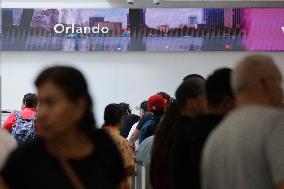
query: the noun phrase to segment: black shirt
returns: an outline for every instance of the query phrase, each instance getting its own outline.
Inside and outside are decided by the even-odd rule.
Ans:
[[[11,189],[50,189],[54,188],[67,189],[73,188],[73,187],[59,163],[57,159],[48,153],[43,140],[38,139],[33,142],[20,147],[13,152],[6,163],[1,172],[1,176]],[[95,148],[92,154],[79,160],[69,160],[70,165],[79,177],[86,189],[96,188],[97,189],[112,189],[116,188],[117,184],[121,182],[125,174],[121,157],[115,145],[106,133],[102,130],[98,130],[93,133],[92,138],[95,145]]]
[[[193,119],[186,117],[181,116],[176,122],[173,128],[173,141],[170,154],[170,167],[171,181],[171,185],[173,189],[179,189],[184,187],[182,186],[187,186],[187,188],[200,189],[200,164],[202,149],[205,142],[209,134],[222,119],[222,117],[218,115],[212,114],[206,114]]]

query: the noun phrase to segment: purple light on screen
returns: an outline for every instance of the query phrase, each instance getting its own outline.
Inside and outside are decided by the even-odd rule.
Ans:
[[[284,51],[284,33],[281,29],[284,25],[284,8],[265,8],[261,9],[245,9],[245,24],[246,34],[247,32],[245,44],[246,50],[253,51],[259,50],[268,51]]]

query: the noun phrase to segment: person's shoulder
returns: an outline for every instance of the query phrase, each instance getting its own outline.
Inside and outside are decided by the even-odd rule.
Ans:
[[[147,130],[154,125],[155,121],[154,119],[150,119],[146,121],[143,125],[141,129],[141,132],[145,131],[146,130]]]
[[[14,124],[14,122],[16,119],[15,110],[11,112],[10,113],[6,119],[3,124],[3,128],[5,128],[7,124]]]
[[[24,157],[25,155],[25,157],[30,156],[34,156],[35,153],[40,152],[45,148],[43,141],[40,139],[35,139],[35,140],[28,142],[25,143],[19,146],[18,147],[11,155],[15,155]]]
[[[279,119],[284,118],[284,109],[282,108],[276,108],[270,107],[265,109],[266,112],[272,112],[270,114],[272,115],[270,116],[277,118],[275,119]]]
[[[260,114],[273,115],[282,114],[284,113],[283,109],[275,107],[269,106],[253,105],[249,105],[245,106],[238,108],[233,111],[235,113],[249,113],[247,112],[252,113]]]
[[[223,118],[223,116],[217,114],[209,113],[208,114],[204,114],[197,116],[194,120],[200,121],[205,120],[218,120]]]
[[[148,112],[144,114],[141,119],[146,119],[144,120],[152,119],[154,115],[152,112]]]
[[[96,157],[100,157],[98,158],[103,162],[107,163],[107,167],[108,167],[111,169],[115,169],[117,168],[122,169],[122,170],[119,170],[123,172],[122,159],[121,155],[119,152],[117,147],[109,134],[103,129],[96,129],[92,131],[91,136],[95,146],[95,151]],[[112,168],[109,167],[111,167],[112,165]]]
[[[193,120],[191,117],[187,116],[178,116],[174,122],[173,124],[174,124],[176,129],[187,127],[191,124],[192,124]]]
[[[280,120],[284,118],[284,111],[282,108],[266,106],[254,105],[249,105],[251,106],[246,106],[238,109],[234,111],[234,116],[244,117],[244,119],[247,119],[257,121],[262,121],[263,124],[265,124],[268,122],[272,122],[276,121],[280,119]]]
[[[171,130],[173,138],[175,139],[173,140],[179,140],[179,138],[186,136],[188,131],[191,129],[193,119],[191,117],[185,116],[178,116],[174,122]]]
[[[92,131],[90,135],[92,139],[93,140],[95,141],[93,142],[100,142],[101,140],[108,139],[109,137],[109,136],[105,130],[103,129],[96,129]]]
[[[148,113],[144,113],[146,114],[142,116],[139,121],[137,127],[138,130],[141,130],[144,124],[153,117],[153,113],[151,112],[146,112]]]
[[[137,150],[136,159],[137,161],[141,161],[149,163],[150,161],[150,156],[149,154],[152,148],[154,140],[154,135],[151,136],[142,141],[142,143],[138,146]]]
[[[12,165],[23,167],[24,166],[35,163],[47,154],[43,153],[45,148],[44,147],[43,143],[37,139],[36,140],[29,142],[26,143],[19,146],[13,151],[12,151],[7,160],[6,165],[6,166],[10,167]]]
[[[271,111],[266,113],[269,114],[270,112],[270,115],[268,115],[269,122],[272,127],[270,128],[278,128],[278,127],[282,130],[284,129],[283,124],[284,126],[284,110],[281,108],[273,108],[275,109],[271,109]]]
[[[140,118],[141,117],[135,114],[130,114],[130,116],[129,114],[130,118],[136,122],[138,122]]]
[[[141,150],[141,148],[145,148],[145,146],[153,145],[152,144],[154,141],[154,137],[156,136],[153,135],[148,137],[144,140],[143,141],[139,146],[138,148],[138,152],[140,147]]]
[[[96,147],[97,151],[107,151],[108,148],[110,150],[113,149],[115,145],[113,139],[112,139],[110,134],[107,133],[105,129],[95,129],[91,134],[92,139]]]
[[[219,123],[223,118],[223,116],[215,114],[203,114],[205,115],[201,115],[192,120],[192,125],[197,126],[203,125],[206,126],[215,125]]]
[[[20,115],[29,116],[33,116],[37,115],[37,110],[34,108],[26,108],[24,109],[20,111],[19,110]]]

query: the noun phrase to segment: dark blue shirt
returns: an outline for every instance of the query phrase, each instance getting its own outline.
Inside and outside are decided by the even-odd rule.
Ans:
[[[160,117],[153,115],[151,119],[146,122],[143,126],[141,130],[139,140],[139,144],[141,144],[144,139],[153,135],[157,126],[159,122],[161,117]]]
[[[153,116],[153,113],[151,112],[146,112],[141,118],[138,123],[136,129],[138,129],[140,131],[145,123],[150,120]]]

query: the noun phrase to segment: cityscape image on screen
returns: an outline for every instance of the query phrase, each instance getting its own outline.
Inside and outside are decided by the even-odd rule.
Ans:
[[[1,50],[6,51],[107,51],[116,52],[139,51],[161,52],[165,51],[174,52],[205,51],[284,51],[284,8],[149,8],[139,9],[117,8],[93,9],[33,9],[5,8],[0,10],[2,15],[1,24]]]

